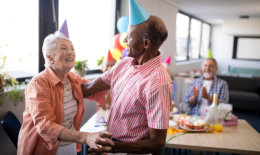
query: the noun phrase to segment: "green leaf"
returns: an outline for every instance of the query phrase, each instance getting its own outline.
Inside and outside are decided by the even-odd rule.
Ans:
[[[84,60],[78,61],[80,60],[76,61],[75,60],[75,64],[74,69],[77,70],[83,71],[84,70],[88,70],[89,69],[87,63],[88,60],[86,60],[88,59]]]
[[[98,66],[102,65],[104,60],[104,56],[103,56],[98,60],[97,61],[97,66]]]

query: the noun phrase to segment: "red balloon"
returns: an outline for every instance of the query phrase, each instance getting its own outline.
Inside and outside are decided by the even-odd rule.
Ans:
[[[120,38],[121,34],[116,34],[114,37],[114,48],[116,48],[120,50],[121,52],[124,48],[121,46],[120,42]]]

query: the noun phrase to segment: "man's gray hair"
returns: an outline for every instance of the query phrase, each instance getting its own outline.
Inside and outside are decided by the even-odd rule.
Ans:
[[[52,56],[54,54],[53,51],[55,48],[56,50],[57,43],[56,41],[60,39],[62,39],[69,40],[70,42],[72,41],[68,38],[62,33],[58,31],[54,32],[56,33],[50,34],[45,38],[43,43],[42,50],[45,62],[45,67],[47,67],[51,66],[51,63],[47,56]]]
[[[206,58],[201,65],[202,68],[204,63],[206,60],[212,60],[215,64],[215,66],[218,70],[218,65],[216,59],[212,58]]]

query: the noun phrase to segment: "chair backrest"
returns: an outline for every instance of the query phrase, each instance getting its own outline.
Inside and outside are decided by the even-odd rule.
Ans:
[[[175,96],[177,88],[177,85],[175,81],[173,81],[173,88],[172,101],[175,101]]]
[[[17,118],[12,112],[8,111],[2,122],[1,120],[1,124],[7,134],[16,147],[17,147],[18,137],[21,126],[21,124]]]
[[[1,149],[0,154],[3,155],[16,155],[17,153],[17,149],[14,144],[13,144],[11,140],[1,125],[0,126],[0,143]]]

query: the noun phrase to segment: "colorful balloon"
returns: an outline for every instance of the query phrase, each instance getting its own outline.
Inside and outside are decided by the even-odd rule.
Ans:
[[[110,48],[110,52],[111,52],[113,58],[117,61],[121,58],[122,58],[122,54],[120,50],[116,48]]]
[[[126,33],[122,33],[120,36],[120,40],[119,38],[120,45],[124,48],[126,48],[127,45],[126,44],[124,41],[127,35],[127,32],[124,32]]]
[[[113,40],[114,46],[112,47],[119,49],[121,51],[124,49],[121,45],[119,39],[120,41],[120,34],[116,34],[113,39],[115,40]]]
[[[129,23],[129,17],[125,16],[121,17],[120,17],[117,22],[117,27],[119,32],[122,33],[127,32],[128,27]]]

